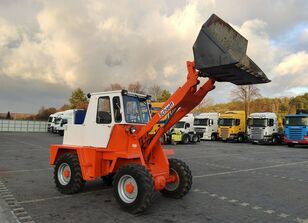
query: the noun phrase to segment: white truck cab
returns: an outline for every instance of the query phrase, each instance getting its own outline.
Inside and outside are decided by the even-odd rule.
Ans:
[[[174,143],[181,142],[184,144],[186,144],[190,142],[195,143],[199,141],[199,137],[198,136],[195,132],[194,127],[194,115],[192,114],[187,114],[178,122],[173,126],[175,127],[171,130],[172,132],[172,140]]]
[[[48,132],[54,133],[56,132],[56,128],[58,127],[60,119],[59,118],[62,114],[62,112],[58,112],[51,114],[48,119],[48,126],[47,128]]]
[[[218,125],[219,113],[213,112],[211,113],[202,113],[196,116],[194,120],[194,129],[196,133],[200,138],[202,140],[210,140],[214,141],[218,139]]]
[[[276,144],[281,142],[282,138],[282,137],[278,130],[279,129],[278,124],[278,119],[276,114],[271,112],[264,112],[260,113],[253,113],[249,115],[247,125],[247,131],[249,140],[253,143],[267,143]]]
[[[150,112],[148,103],[150,96],[127,92],[126,90],[102,92],[87,94],[90,99],[87,111],[83,123],[73,124],[67,124],[63,140],[63,144],[70,145],[101,147],[106,148],[108,144],[112,130],[115,124],[146,125],[150,119]]]
[[[56,113],[57,115],[55,118],[53,126],[53,131],[51,132],[55,133],[59,133],[58,132],[61,122],[62,118],[64,114],[64,112],[60,111],[62,112],[58,112]]]

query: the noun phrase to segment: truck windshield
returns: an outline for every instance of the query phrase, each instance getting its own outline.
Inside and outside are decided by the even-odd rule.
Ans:
[[[308,126],[308,117],[300,116],[298,117],[286,117],[285,120],[285,125],[292,126]]]
[[[184,128],[185,123],[186,122],[180,121],[176,123],[174,127],[177,128]]]
[[[132,96],[124,95],[123,98],[124,98],[124,102],[125,118],[127,123],[139,123],[144,124],[149,122],[150,118],[147,101],[146,98],[140,98]]]
[[[55,124],[59,124],[61,120],[61,118],[56,118],[55,120]]]
[[[234,126],[235,124],[235,119],[227,119],[221,118],[223,119],[219,119],[219,126]]]
[[[195,118],[194,123],[195,126],[208,126],[208,118],[201,119]]]
[[[255,127],[266,127],[268,124],[268,119],[262,118],[264,119],[260,119],[250,118],[248,120],[248,126]]]
[[[49,117],[48,120],[48,122],[52,122],[53,117]]]

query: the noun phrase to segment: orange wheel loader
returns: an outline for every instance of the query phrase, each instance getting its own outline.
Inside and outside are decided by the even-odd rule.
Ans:
[[[64,194],[71,194],[79,192],[84,188],[86,181],[102,178],[105,182],[113,185],[113,191],[115,198],[124,210],[134,214],[145,211],[151,203],[154,192],[159,190],[165,197],[180,198],[188,193],[192,185],[192,175],[188,165],[178,159],[168,157],[174,151],[164,149],[160,143],[160,139],[173,125],[187,114],[201,102],[207,93],[213,89],[215,81],[222,82],[229,82],[240,85],[265,83],[269,82],[266,76],[256,64],[246,55],[247,45],[247,40],[216,15],[212,15],[202,27],[193,48],[194,54],[194,62],[187,62],[187,80],[165,103],[161,109],[151,118],[149,110],[149,104],[150,96],[128,92],[124,90],[118,91],[101,92],[89,94],[89,104],[86,114],[80,122],[67,125],[64,133],[63,144],[50,146],[50,164],[54,166],[54,178],[57,189]],[[149,134],[154,126],[167,116],[166,124],[159,128],[155,134]],[[201,87],[199,77],[209,78]]]

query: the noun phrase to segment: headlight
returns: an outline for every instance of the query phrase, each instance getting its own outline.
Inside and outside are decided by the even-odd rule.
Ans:
[[[129,130],[131,134],[133,134],[137,131],[136,130],[135,126],[131,126]]]

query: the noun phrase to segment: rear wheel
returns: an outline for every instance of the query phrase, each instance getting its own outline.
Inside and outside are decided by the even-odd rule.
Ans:
[[[120,168],[118,172],[116,173],[114,178],[113,185],[114,195],[120,206],[124,210],[133,214],[144,212],[148,207],[151,203],[154,193],[154,185],[153,180],[151,175],[144,166],[137,164],[129,164]]]
[[[174,176],[176,180],[175,182],[169,183],[168,183],[164,189],[160,191],[164,196],[169,197],[176,198],[178,199],[182,197],[188,193],[191,188],[192,184],[192,177],[191,172],[189,168],[186,164],[186,163],[180,160],[176,159],[169,159],[169,161],[170,175]]]
[[[188,134],[184,134],[182,137],[182,143],[184,144],[188,144],[190,140],[189,135]]]
[[[292,147],[296,146],[292,143],[291,143],[287,145],[289,146],[287,147]]]
[[[192,138],[192,142],[195,143],[199,142],[199,136],[195,134],[194,134]]]
[[[211,141],[216,141],[217,139],[217,135],[216,134],[212,134],[211,137]]]
[[[59,191],[64,194],[73,194],[79,192],[84,188],[85,182],[83,179],[81,170],[78,158],[76,154],[67,153],[62,155],[57,159],[54,171],[54,178],[56,186]]]

